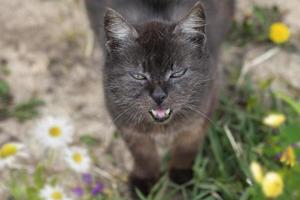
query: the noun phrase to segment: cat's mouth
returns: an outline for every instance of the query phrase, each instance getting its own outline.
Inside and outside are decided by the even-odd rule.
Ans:
[[[158,109],[151,109],[149,112],[154,120],[157,122],[164,122],[169,119],[172,113],[172,111],[169,107],[169,109],[156,108]]]

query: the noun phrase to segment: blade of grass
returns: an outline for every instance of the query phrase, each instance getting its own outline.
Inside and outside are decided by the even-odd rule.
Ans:
[[[295,100],[288,96],[278,92],[274,94],[276,95],[275,96],[281,99],[291,106],[300,116],[300,103],[295,101]]]
[[[208,136],[209,134],[209,138],[211,145],[212,150],[215,158],[218,164],[219,169],[222,176],[224,178],[228,177],[228,174],[225,167],[224,162],[222,158],[223,158],[223,156],[222,152],[221,147],[222,146],[219,139],[216,134],[213,130],[210,130]]]

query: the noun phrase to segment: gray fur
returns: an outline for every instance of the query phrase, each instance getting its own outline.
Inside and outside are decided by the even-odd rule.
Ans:
[[[212,103],[216,94],[216,86],[217,80],[216,69],[219,47],[230,24],[231,16],[233,12],[233,0],[204,0],[193,8],[198,0],[89,0],[85,0],[93,28],[98,37],[101,44],[106,43],[106,59],[103,72],[105,92],[107,107],[117,127],[121,130],[130,130],[139,134],[174,133],[179,132],[185,127],[191,126],[200,118],[208,118],[212,109]],[[156,87],[160,87],[168,93],[168,97],[163,103],[162,107],[169,107],[173,109],[173,115],[167,123],[155,123],[149,114],[149,109],[157,106],[150,96],[151,91]],[[188,69],[184,76],[176,79],[168,78],[170,74],[183,69]],[[135,80],[129,75],[133,73],[144,73],[148,80]],[[109,7],[115,10],[108,10],[104,7]]]

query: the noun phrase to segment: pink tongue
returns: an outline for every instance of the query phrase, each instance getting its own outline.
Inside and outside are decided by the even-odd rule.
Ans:
[[[165,115],[166,111],[164,110],[159,109],[154,111],[156,112],[156,113],[159,118],[161,118],[165,117]]]

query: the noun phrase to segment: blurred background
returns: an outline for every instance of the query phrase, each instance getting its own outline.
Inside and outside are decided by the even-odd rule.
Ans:
[[[1,0],[0,9],[0,90],[2,101],[0,105],[0,146],[10,141],[16,141],[25,143],[31,137],[32,131],[40,116],[65,116],[71,119],[75,128],[74,144],[92,145],[100,176],[109,182],[113,179],[117,182],[124,179],[131,166],[131,158],[120,138],[114,134],[114,128],[105,110],[102,89],[101,64],[102,60],[101,51],[96,43],[86,15],[84,4],[83,0]],[[299,101],[300,91],[300,0],[237,0],[236,22],[232,32],[224,47],[221,66],[225,67],[224,71],[234,79],[236,84],[242,84],[248,78],[258,85],[264,83],[274,90],[282,92]],[[289,41],[282,45],[273,44],[266,34],[265,27],[276,21],[272,19],[278,19],[288,27],[290,34]],[[0,179],[0,196],[8,193],[6,182]],[[7,176],[6,171],[2,170],[0,174],[2,178]],[[259,8],[255,10],[253,6]]]

